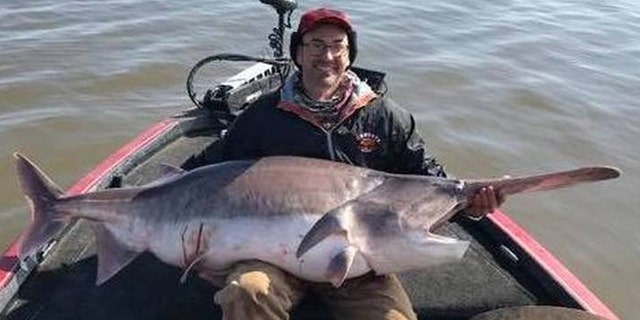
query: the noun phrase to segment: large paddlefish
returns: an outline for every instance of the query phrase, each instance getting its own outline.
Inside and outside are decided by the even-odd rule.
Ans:
[[[460,259],[468,247],[468,243],[433,233],[441,224],[468,205],[468,199],[480,188],[491,185],[506,195],[529,191],[539,191],[571,186],[580,183],[619,177],[619,170],[609,167],[593,167],[535,176],[476,181],[468,181],[424,176],[391,174],[329,161],[296,157],[268,157],[253,161],[235,161],[205,166],[189,172],[166,165],[164,175],[158,180],[143,186],[104,190],[68,197],[33,163],[16,153],[16,167],[20,184],[31,205],[33,220],[21,238],[20,259],[32,255],[53,237],[70,219],[81,218],[93,221],[96,239],[98,260],[97,285],[107,281],[144,251],[149,251],[166,263],[208,278],[242,260],[257,259],[273,264],[302,279],[340,286],[345,279],[360,276],[372,270],[380,275],[427,267]]]

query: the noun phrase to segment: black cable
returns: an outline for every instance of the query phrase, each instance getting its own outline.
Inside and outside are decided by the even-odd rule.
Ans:
[[[279,58],[281,59],[251,57],[250,56],[235,54],[219,54],[204,58],[197,62],[192,68],[189,73],[186,83],[187,92],[191,100],[198,108],[207,108],[197,99],[196,94],[193,89],[193,81],[198,71],[207,64],[216,61],[232,61],[237,62],[241,61],[248,62],[259,62],[274,65],[276,70],[280,75],[283,84],[284,80],[289,72],[291,63],[289,59]]]

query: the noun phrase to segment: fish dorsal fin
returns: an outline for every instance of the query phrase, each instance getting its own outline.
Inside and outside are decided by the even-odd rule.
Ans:
[[[93,227],[95,232],[98,258],[98,267],[96,285],[100,285],[107,281],[134,260],[140,253],[123,248],[110,232],[106,228],[102,223],[93,223]]]
[[[187,172],[187,171],[179,167],[166,163],[161,163],[159,166],[159,170],[160,178],[158,179],[164,180],[179,176]]]
[[[160,163],[158,169],[158,178],[144,185],[146,188],[153,187],[161,185],[170,180],[189,172],[181,168],[167,163]]]
[[[335,288],[340,287],[346,278],[352,266],[356,256],[358,249],[354,246],[349,246],[342,251],[334,256],[330,262],[327,268],[325,275]]]

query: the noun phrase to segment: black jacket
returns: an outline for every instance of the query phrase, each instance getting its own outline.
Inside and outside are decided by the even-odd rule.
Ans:
[[[281,96],[279,91],[258,100],[238,117],[229,129],[219,146],[213,145],[187,161],[182,167],[190,169],[203,165],[228,160],[254,158],[277,155],[289,155],[328,159],[388,172],[395,173],[446,176],[442,166],[430,155],[416,129],[415,121],[412,115],[387,98],[376,96],[355,110],[335,127],[328,129],[307,120],[295,110],[287,110],[281,107]]]

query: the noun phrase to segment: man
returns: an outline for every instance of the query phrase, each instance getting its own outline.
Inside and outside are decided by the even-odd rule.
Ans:
[[[354,61],[357,51],[356,34],[346,14],[332,9],[322,8],[306,12],[301,18],[297,31],[291,35],[290,53],[299,71],[289,77],[280,91],[259,100],[238,117],[223,140],[220,150],[214,152],[223,158],[217,160],[209,149],[186,165],[192,167],[194,163],[280,155],[293,155],[329,159],[393,173],[445,176],[442,166],[427,152],[423,141],[416,131],[414,117],[391,101],[375,93],[348,68]],[[346,281],[340,288],[333,288],[330,284],[308,283],[265,263],[253,261],[240,264],[226,276],[224,288],[216,294],[215,300],[221,306],[225,319],[288,319],[290,311],[306,291],[313,291],[325,302],[337,319],[417,319],[408,297],[395,275],[367,275]],[[467,213],[478,218],[496,209],[503,199],[491,189],[479,191]]]

